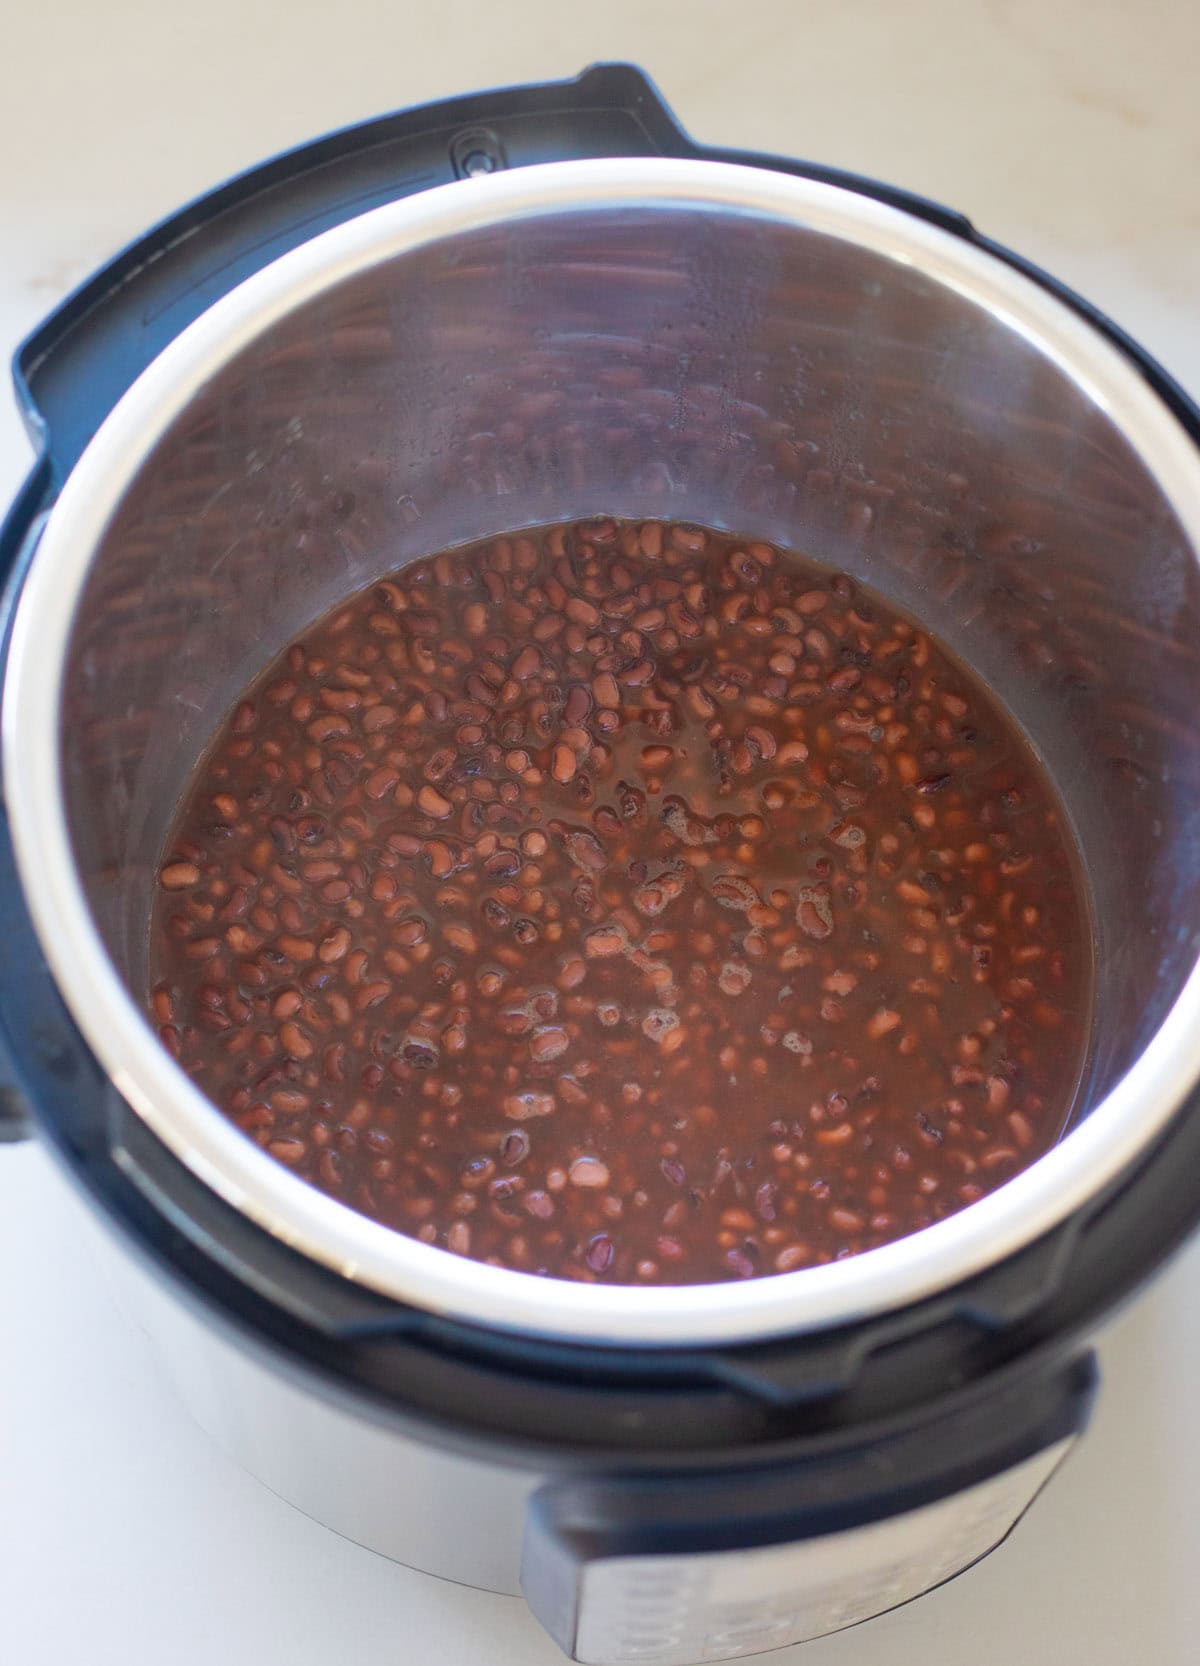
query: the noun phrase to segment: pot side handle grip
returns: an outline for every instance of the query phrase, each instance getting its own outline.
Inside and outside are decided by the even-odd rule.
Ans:
[[[397,112],[323,137],[256,166],[191,203],[138,239],[69,296],[17,351],[16,386],[30,427],[49,453],[56,481],[61,483],[107,413],[150,361],[215,301],[269,262],[327,229],[375,207],[462,178],[546,162],[590,158],[662,156],[737,163],[809,177],[874,197],[967,236],[972,230],[963,216],[891,186],[814,163],[700,145],[687,134],[652,81],[633,64],[597,63],[573,79],[487,91]]]
[[[630,65],[602,63],[571,80],[490,90],[399,111],[332,133],[262,162],[190,203],[145,233],[75,290],[20,347],[13,362],[17,389],[27,422],[51,458],[55,480],[61,484],[102,421],[143,369],[187,326],[230,290],[278,257],[340,223],[386,203],[474,175],[567,158],[691,154],[693,149],[649,79]]]
[[[26,1104],[18,1089],[9,1083],[0,1083],[0,1145],[20,1142],[31,1137],[33,1131]],[[7,1072],[7,1063],[0,1053],[0,1070]]]
[[[0,528],[0,682],[7,664],[16,600],[45,523],[49,491],[48,470],[44,457],[31,470]],[[32,1131],[26,1100],[19,1086],[6,1049],[0,1023],[0,1145],[28,1138]],[[8,841],[7,810],[0,783],[0,837]],[[12,953],[11,942],[0,948],[0,953]]]

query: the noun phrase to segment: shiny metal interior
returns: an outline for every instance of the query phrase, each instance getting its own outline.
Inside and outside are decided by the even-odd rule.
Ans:
[[[151,888],[165,832],[189,768],[242,684],[291,637],[340,597],[410,559],[492,533],[594,512],[681,518],[772,539],[848,571],[923,619],[1000,693],[1051,770],[1076,831],[1095,903],[1098,977],[1091,1103],[1124,1076],[1177,1002],[1196,961],[1200,929],[1200,576],[1195,543],[1200,461],[1167,411],[1094,331],[1002,263],[895,212],[822,186],[707,164],[566,164],[447,188],[338,230],[244,286],[153,366],[90,509],[69,484],[78,589],[61,667],[61,792],[74,860],[102,945],[136,1000],[142,997]]]

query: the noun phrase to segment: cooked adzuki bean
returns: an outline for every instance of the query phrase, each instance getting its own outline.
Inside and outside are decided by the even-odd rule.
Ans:
[[[321,619],[247,689],[193,778],[163,858],[153,931],[151,1011],[164,1043],[230,1118],[278,1161],[352,1207],[428,1243],[498,1265],[587,1281],[682,1283],[794,1271],[862,1251],[919,1229],[992,1191],[1055,1142],[1077,1093],[1090,1021],[1091,928],[1073,845],[1053,792],[1020,734],[984,687],[922,629],[850,581],[771,547],[689,527],[599,521],[498,539],[406,567]]]

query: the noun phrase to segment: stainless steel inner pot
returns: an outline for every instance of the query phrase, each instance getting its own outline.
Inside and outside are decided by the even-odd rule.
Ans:
[[[1200,1071],[1200,453],[1132,364],[1071,309],[996,257],[902,212],[814,181],[708,162],[624,160],[552,164],[455,184],[385,207],[327,233],[260,272],[192,325],[137,382],[91,442],[52,513],[19,607],[3,709],[5,787],[24,885],[44,948],[75,1018],[126,1100],[199,1176],[270,1231],[351,1277],[410,1302],[504,1327],[632,1345],[702,1343],[795,1332],[896,1307],[997,1261],[1075,1210],[1126,1167],[1163,1127]],[[1084,854],[1098,921],[1096,1038],[1086,1118],[1057,1148],[992,1196],[925,1232],[843,1263],[744,1284],[660,1289],[585,1287],[478,1265],[386,1230],[304,1184],[238,1133],[181,1074],[142,1018],[148,916],[161,843],[189,769],[241,686],[301,628],[341,597],[407,560],[500,531],[598,512],[688,519],[778,541],[849,572],[922,618],[993,686],[1023,725],[1058,783]]]

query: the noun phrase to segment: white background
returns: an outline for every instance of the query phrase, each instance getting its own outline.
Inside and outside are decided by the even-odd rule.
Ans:
[[[38,8],[0,0],[0,346],[4,351],[92,267],[155,219],[236,169],[314,134],[398,106],[484,86],[569,75],[600,57],[640,61],[696,135],[713,142],[801,154],[890,179],[945,201],[1083,290],[1145,344],[1200,397],[1200,9],[1193,0],[990,0],[692,0],[687,3],[445,0],[419,7],[396,0],[203,0],[45,0]],[[77,1205],[39,1150],[0,1150],[0,1657],[16,1666],[332,1666],[552,1666],[560,1658],[517,1601],[458,1588],[386,1563],[304,1519],[212,1450],[159,1383],[140,1339],[115,1309],[76,1224]],[[1103,1341],[1104,1390],[1093,1432],[1009,1544],[974,1573],[911,1607],[836,1638],[770,1657],[781,1666],[1114,1666],[1194,1663],[1200,1627],[1200,1249],[1193,1247]],[[16,487],[28,455],[14,409],[0,396],[0,502]]]

